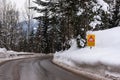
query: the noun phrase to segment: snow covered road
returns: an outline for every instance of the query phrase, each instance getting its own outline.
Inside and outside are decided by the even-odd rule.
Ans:
[[[10,61],[3,63],[5,64],[0,65],[0,80],[90,80],[90,79],[83,77],[85,76],[76,75],[59,67],[55,65],[51,62],[52,57],[45,57],[47,58],[42,57],[40,58],[35,58],[23,59]]]

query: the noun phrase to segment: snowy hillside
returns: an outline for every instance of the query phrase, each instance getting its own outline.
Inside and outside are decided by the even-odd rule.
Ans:
[[[67,65],[75,66],[77,63],[77,65],[86,64],[93,65],[99,63],[101,64],[115,66],[120,65],[120,38],[119,36],[120,32],[120,27],[115,28],[101,31],[89,32],[87,33],[90,33],[95,34],[96,38],[96,46],[91,49],[88,47],[86,47],[82,49],[78,49],[77,50],[75,41],[73,41],[73,45],[68,51],[60,52],[56,53],[54,57],[54,60],[64,63],[69,64]]]

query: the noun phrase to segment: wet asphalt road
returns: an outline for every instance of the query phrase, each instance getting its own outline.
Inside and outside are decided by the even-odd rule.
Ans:
[[[51,62],[52,57],[48,58],[33,58],[25,59],[10,61],[5,63],[1,65],[0,66],[0,80],[91,80],[89,79],[88,79],[82,76],[74,74],[59,67],[55,65]]]

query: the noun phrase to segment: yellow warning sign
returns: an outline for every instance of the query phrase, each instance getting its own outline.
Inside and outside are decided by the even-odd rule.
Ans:
[[[88,34],[87,37],[87,46],[93,47],[94,45],[95,47],[95,35],[93,34]]]

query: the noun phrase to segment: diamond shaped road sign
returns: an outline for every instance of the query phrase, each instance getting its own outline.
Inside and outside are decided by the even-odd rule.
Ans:
[[[87,37],[87,46],[93,47],[94,45],[95,47],[95,35],[93,34],[88,34]]]

